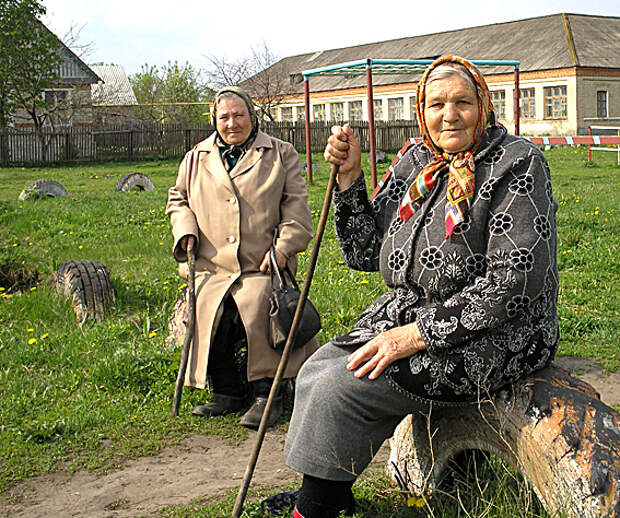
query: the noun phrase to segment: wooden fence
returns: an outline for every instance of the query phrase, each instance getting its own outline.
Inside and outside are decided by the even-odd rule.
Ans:
[[[0,166],[17,165],[33,165],[110,160],[136,160],[157,157],[179,157],[215,130],[211,124],[173,124],[161,125],[156,124],[135,124],[130,126],[74,127],[53,130],[46,127],[38,131],[31,129],[0,128]],[[376,148],[385,151],[398,151],[408,137],[419,136],[419,129],[415,121],[377,121],[375,128]],[[305,153],[305,131],[303,121],[293,122],[262,122],[262,129],[270,135],[292,143],[300,153]],[[311,122],[310,129],[312,151],[317,152],[323,150],[333,122]],[[350,123],[360,140],[364,152],[369,150],[368,125],[367,121],[355,121]]]

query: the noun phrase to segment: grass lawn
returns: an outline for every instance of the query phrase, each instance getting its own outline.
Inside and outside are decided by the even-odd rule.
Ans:
[[[57,470],[113,468],[129,458],[151,454],[192,434],[219,434],[234,442],[245,438],[245,430],[237,424],[237,416],[199,421],[190,417],[190,408],[203,399],[202,391],[185,389],[179,419],[170,419],[170,404],[180,353],[166,348],[167,323],[184,283],[177,274],[168,219],[164,213],[168,189],[174,182],[178,160],[134,163],[116,163],[39,169],[0,168],[0,453],[0,493],[22,479]],[[586,168],[587,148],[554,148],[546,153],[551,166],[555,197],[559,203],[559,238],[561,354],[594,359],[610,372],[620,367],[620,241],[617,225],[620,208],[620,172],[614,153],[597,153],[595,164]],[[323,328],[318,339],[324,342],[348,329],[362,310],[385,289],[379,274],[354,272],[344,266],[330,222],[326,230],[310,296],[322,315]],[[116,293],[116,309],[101,323],[88,322],[79,328],[67,297],[57,293],[53,285],[56,271],[63,262],[78,259],[98,260],[108,268]],[[364,516],[404,516],[399,498],[384,480],[359,485],[356,496],[369,502]],[[26,184],[40,178],[49,178],[62,183],[69,192],[67,197],[19,202],[17,197]],[[118,193],[113,190],[121,175],[133,171],[145,173],[155,185],[155,191]],[[220,503],[160,511],[163,516],[221,516],[233,503],[225,497]],[[328,169],[318,153],[313,157],[321,169],[309,189],[315,227],[324,196]],[[458,516],[439,499],[430,502],[435,516]],[[536,503],[521,495],[530,516],[540,516]],[[310,255],[308,251],[300,257],[300,278]],[[409,508],[410,516],[426,516],[425,512]],[[249,506],[248,516],[261,516],[255,507]],[[515,516],[506,510],[489,516]],[[511,494],[511,484],[499,484]],[[101,446],[111,441],[115,448]]]

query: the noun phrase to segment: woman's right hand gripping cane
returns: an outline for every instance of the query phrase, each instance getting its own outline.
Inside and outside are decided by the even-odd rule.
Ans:
[[[359,143],[348,123],[343,126],[333,126],[324,153],[325,160],[331,164],[339,166],[339,170],[337,178],[338,190],[341,191],[345,190],[352,185],[357,178],[362,175],[361,164],[361,151]]]

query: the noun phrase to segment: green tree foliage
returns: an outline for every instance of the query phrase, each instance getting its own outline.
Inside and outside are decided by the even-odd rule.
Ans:
[[[54,101],[44,98],[43,91],[53,86],[59,77],[59,66],[62,60],[60,53],[61,46],[58,40],[38,19],[47,11],[42,4],[35,0],[0,0],[0,126],[6,126],[12,119],[17,106],[25,108],[35,127],[40,128],[48,118],[52,109],[57,107]]]
[[[196,105],[189,104],[184,106],[179,103],[205,103],[213,96],[213,91],[203,83],[200,72],[187,63],[181,66],[176,62],[169,62],[160,69],[156,66],[144,64],[139,72],[129,77],[130,82],[138,101],[142,106],[136,109],[137,116],[142,119],[171,123],[180,122],[203,122],[208,120],[208,105],[204,104]]]

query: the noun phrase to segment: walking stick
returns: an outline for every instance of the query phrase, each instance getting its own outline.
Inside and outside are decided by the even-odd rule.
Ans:
[[[291,326],[268,398],[257,433],[257,439],[245,472],[244,478],[235,502],[232,515],[233,518],[239,518],[242,510],[243,505],[256,464],[267,426],[267,422],[271,407],[287,365],[290,353],[299,325],[312,280],[318,256],[320,246],[330,208],[332,193],[338,171],[338,166],[332,164],[325,197],[319,220],[309,264],[301,293]]]
[[[186,326],[185,338],[181,356],[172,404],[172,417],[177,417],[182,393],[184,384],[189,352],[194,333],[195,323],[196,304],[195,299],[195,257],[193,248],[194,240],[189,239],[187,247],[188,279],[188,304],[189,314]]]

